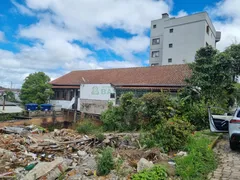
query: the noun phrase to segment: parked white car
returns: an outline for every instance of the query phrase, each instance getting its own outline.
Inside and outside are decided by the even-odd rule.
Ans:
[[[213,132],[228,132],[229,134],[229,138],[230,148],[235,151],[240,143],[240,107],[238,107],[233,114],[233,115],[226,114],[222,115],[213,115],[210,108],[208,108],[209,120],[210,126],[210,130]]]

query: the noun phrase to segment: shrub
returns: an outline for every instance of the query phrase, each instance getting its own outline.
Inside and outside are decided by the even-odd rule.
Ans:
[[[154,166],[153,168],[144,170],[136,174],[132,175],[132,180],[167,180],[168,175],[166,169],[163,167],[159,165]]]
[[[186,143],[193,129],[193,127],[190,123],[185,120],[183,120],[177,116],[173,116],[175,117],[169,119],[168,121],[164,120],[164,123],[156,125],[150,132],[151,133],[145,134],[145,135],[141,141],[141,142],[145,143],[146,146],[150,147],[157,146],[161,147],[165,150],[168,151],[172,150],[176,150],[184,146]]]
[[[188,145],[187,143],[186,150],[188,151],[189,155],[185,157],[181,157],[176,159],[176,165],[177,163],[176,170],[177,174],[183,179],[197,179],[201,180],[202,179],[206,179],[207,176],[211,171],[215,169],[217,164],[213,150],[209,148],[209,144],[211,144],[211,140],[207,136],[203,135],[197,135],[199,134],[192,136],[189,140]]]
[[[114,162],[112,154],[112,149],[108,147],[104,149],[103,150],[100,156],[97,161],[97,171],[98,175],[106,175],[110,173],[110,172],[114,167]]]
[[[91,120],[85,119],[87,120],[84,120],[78,124],[77,125],[76,129],[78,133],[85,134],[91,134],[95,133],[99,130],[98,126],[94,124]]]
[[[101,114],[101,119],[103,122],[103,126],[104,130],[111,131],[117,131],[115,130],[122,131],[135,130],[140,128],[139,109],[141,103],[139,99],[133,97],[133,93],[126,93],[121,96],[120,103],[121,101],[120,106],[117,107],[113,107],[112,104],[109,104],[108,110],[107,110]]]
[[[142,96],[141,100],[143,103],[142,108],[141,108],[144,121],[144,126],[145,130],[147,128],[151,129],[153,127],[157,124],[161,123],[162,120],[170,118],[173,114],[172,113],[174,108],[174,104],[169,95],[165,93],[161,92],[162,93],[148,93]]]
[[[95,134],[96,138],[100,141],[103,141],[105,138],[104,134],[100,132],[98,132]]]

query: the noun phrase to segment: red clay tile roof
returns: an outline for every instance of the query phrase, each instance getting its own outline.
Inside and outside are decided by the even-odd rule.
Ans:
[[[81,84],[103,84],[124,85],[163,85],[161,86],[168,85],[185,85],[184,79],[190,75],[190,70],[187,65],[168,65],[164,66],[143,67],[129,68],[109,69],[91,70],[87,70],[73,71],[50,82],[53,86],[63,86],[67,85],[72,86],[78,86]]]

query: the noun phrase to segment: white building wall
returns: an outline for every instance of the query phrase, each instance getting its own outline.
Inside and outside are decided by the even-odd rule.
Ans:
[[[185,24],[186,25],[173,26],[169,27],[164,30],[163,57],[162,65],[179,64],[184,64],[184,62],[192,62],[194,59],[197,50],[204,46],[204,37],[205,33],[204,28],[205,23],[204,21],[200,21],[200,22]],[[169,29],[173,29],[173,33],[169,33]],[[170,64],[168,61],[169,57],[170,59],[171,57],[172,61]],[[172,48],[169,48],[169,44],[172,44]]]
[[[111,86],[111,84],[81,84],[80,87],[80,111],[85,113],[94,114],[100,114],[108,108],[108,103],[111,102],[115,105],[116,99],[116,92],[114,88],[114,87]],[[115,96],[111,98],[111,94]]]
[[[216,46],[216,31],[207,13],[205,12],[178,18],[172,18],[166,17],[161,19],[155,20],[151,22],[151,26],[150,59],[150,65],[160,65],[179,64],[183,64],[186,62],[193,62],[195,58],[196,51],[202,47],[206,47],[206,42],[215,48]],[[154,45],[152,43],[152,39],[160,37],[160,44]],[[152,51],[156,51],[159,50],[159,57],[152,57]],[[207,34],[206,29],[209,25],[209,34]],[[169,63],[167,60],[171,58],[173,62]],[[169,44],[173,44],[173,48],[169,48]],[[173,33],[168,32],[171,29],[173,29]]]

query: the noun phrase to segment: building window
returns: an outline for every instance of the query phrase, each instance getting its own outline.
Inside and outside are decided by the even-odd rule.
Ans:
[[[157,27],[155,23],[153,26],[153,28],[156,28]]]
[[[168,63],[172,63],[172,58],[168,58]]]
[[[206,47],[210,46],[209,45],[206,41]]]
[[[173,46],[172,42],[170,45],[169,43],[169,48],[172,48]]]
[[[210,26],[207,26],[206,29],[207,34],[209,34],[209,30],[210,32],[209,27]]]
[[[151,66],[158,66],[160,64],[158,63],[152,63]]]
[[[110,93],[110,98],[115,98],[115,93]]]
[[[168,32],[173,33],[173,28],[168,30],[170,31]]]
[[[158,57],[159,57],[159,51],[152,51],[152,56],[153,58]]]
[[[154,38],[156,39],[152,39],[152,45],[160,44],[160,38]]]

